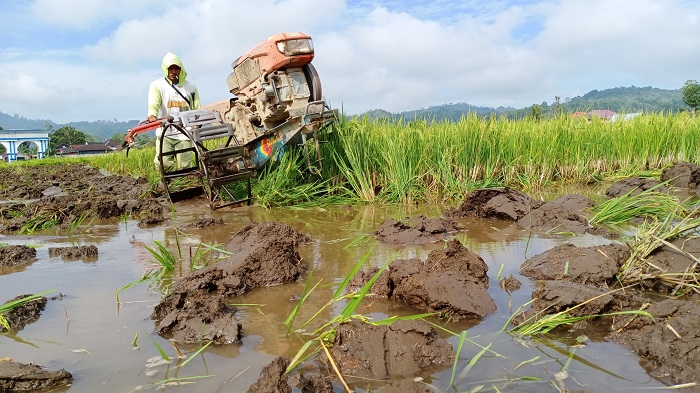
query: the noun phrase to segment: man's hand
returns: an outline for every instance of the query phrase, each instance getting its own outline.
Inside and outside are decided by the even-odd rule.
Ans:
[[[151,123],[157,120],[157,118],[153,115],[151,115],[147,117],[146,122],[147,123]]]

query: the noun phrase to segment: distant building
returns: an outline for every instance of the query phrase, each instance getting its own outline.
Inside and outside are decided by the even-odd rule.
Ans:
[[[56,155],[62,156],[65,155],[90,155],[103,154],[111,152],[116,150],[116,146],[114,147],[107,145],[107,142],[103,143],[86,142],[85,144],[71,145],[61,145],[56,148]]]
[[[610,121],[612,122],[624,120],[630,120],[635,118],[636,117],[641,115],[643,113],[632,113],[628,114],[615,114],[615,115],[611,117]]]
[[[589,118],[591,118],[596,117],[605,120],[610,120],[616,113],[610,110],[592,110],[587,113],[587,114]]]

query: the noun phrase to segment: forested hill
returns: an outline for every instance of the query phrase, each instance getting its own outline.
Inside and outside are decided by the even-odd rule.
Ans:
[[[62,127],[70,126],[80,131],[93,137],[94,141],[102,142],[117,134],[123,135],[131,128],[138,124],[138,120],[125,121],[109,120],[94,121],[90,122],[86,121],[73,122],[64,124],[59,124],[50,120],[42,119],[28,119],[15,114],[14,116],[0,112],[0,127],[7,129],[45,129],[54,131]]]
[[[571,98],[560,97],[558,105],[552,96],[550,102],[535,103],[541,116],[551,116],[559,110],[567,113],[600,109],[611,110],[618,113],[653,112],[671,113],[689,109],[683,101],[681,89],[669,90],[650,87],[637,87],[633,86],[591,91],[584,95]],[[450,103],[446,104],[397,113],[391,113],[381,109],[372,110],[357,116],[365,116],[375,119],[379,118],[392,119],[402,118],[410,121],[416,118],[423,118],[436,121],[452,120],[457,121],[463,116],[469,113],[475,113],[481,116],[507,116],[511,118],[520,118],[532,114],[533,106],[518,109],[507,107],[495,108],[471,105],[467,103]],[[55,130],[66,125],[92,136],[95,141],[103,141],[117,134],[123,135],[127,130],[138,124],[137,120],[124,121],[106,120],[89,122],[85,121],[58,124],[50,120],[30,119],[16,115],[10,115],[0,112],[0,127],[7,129],[44,129]]]
[[[569,98],[561,97],[559,101],[560,110],[566,113],[599,109],[607,109],[618,113],[655,112],[671,113],[689,109],[682,99],[681,89],[671,90],[648,87],[638,87],[632,86],[590,91],[586,95]],[[480,115],[504,115],[510,118],[519,118],[530,115],[532,111],[532,106],[519,109],[502,107],[496,108],[472,106],[466,103],[452,103],[421,109],[397,113],[392,113],[382,110],[374,110],[358,115],[372,118],[401,119],[412,120],[416,118],[423,118],[437,121],[450,120],[457,121],[464,115],[471,112]],[[542,116],[553,115],[557,110],[557,104],[554,96],[552,102],[532,103],[538,106]]]

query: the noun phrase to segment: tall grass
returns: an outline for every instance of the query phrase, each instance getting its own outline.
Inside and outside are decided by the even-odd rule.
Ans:
[[[350,121],[339,127],[336,161],[346,182],[360,200],[373,200],[376,196],[387,202],[441,201],[453,199],[474,187],[486,185],[506,185],[529,189],[548,187],[553,182],[588,183],[620,171],[637,172],[679,161],[698,162],[700,147],[700,120],[688,114],[669,115],[649,114],[629,121],[609,122],[598,120],[574,119],[564,116],[542,121],[532,119],[512,120],[469,115],[456,122],[399,121],[391,122],[362,118]]]
[[[321,137],[325,142],[321,147],[324,186],[308,188],[322,180],[305,176],[300,184],[298,173],[305,164],[304,160],[293,160],[298,167],[276,175],[292,177],[293,183],[280,178],[254,189],[254,198],[259,198],[268,206],[301,202],[289,200],[289,192],[296,193],[294,187],[301,187],[299,195],[307,194],[311,198],[322,198],[345,189],[358,201],[373,202],[442,202],[460,200],[466,192],[478,187],[498,185],[536,190],[551,186],[554,182],[588,184],[620,173],[631,174],[660,168],[677,161],[700,162],[700,118],[687,113],[667,115],[651,113],[626,121],[612,122],[561,116],[540,121],[530,118],[515,120],[493,116],[488,118],[470,114],[455,122],[439,122],[406,119],[394,122],[341,116],[337,123],[323,131]],[[120,175],[145,176],[153,184],[158,184],[160,176],[153,163],[154,148],[131,149],[128,159],[124,152],[80,159]]]

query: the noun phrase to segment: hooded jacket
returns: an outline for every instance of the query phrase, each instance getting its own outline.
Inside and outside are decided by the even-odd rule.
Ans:
[[[164,57],[162,63],[162,72],[164,77],[153,81],[149,86],[148,99],[148,116],[152,115],[158,118],[165,118],[169,116],[175,116],[182,111],[192,110],[200,108],[200,99],[198,91],[194,83],[187,80],[187,72],[179,57],[169,51]],[[179,83],[174,86],[168,78],[168,67],[174,64],[180,67]],[[184,140],[189,138],[171,127],[166,136]],[[160,128],[156,130],[157,137],[163,133]]]

